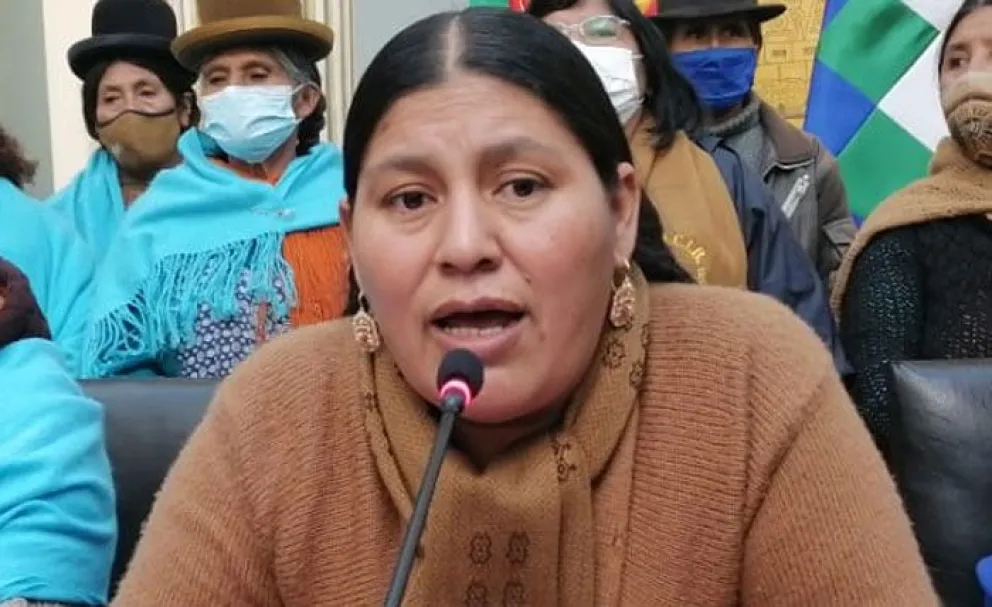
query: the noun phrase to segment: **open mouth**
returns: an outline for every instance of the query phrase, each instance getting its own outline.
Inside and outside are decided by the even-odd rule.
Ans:
[[[450,335],[458,337],[484,337],[496,335],[517,325],[523,318],[525,314],[522,310],[479,309],[479,310],[453,312],[439,317],[432,321],[433,326]]]

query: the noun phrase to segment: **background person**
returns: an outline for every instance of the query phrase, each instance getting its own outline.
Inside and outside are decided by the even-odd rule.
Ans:
[[[0,417],[0,607],[53,606],[101,606],[106,604],[111,567],[116,545],[116,520],[112,479],[104,442],[103,411],[100,405],[84,397],[65,366],[63,354],[51,340],[48,325],[32,293],[27,275],[0,257]],[[0,239],[5,250],[11,244]]]
[[[89,135],[101,145],[92,155],[88,164],[69,185],[51,198],[49,204],[65,217],[90,246],[98,262],[102,259],[125,213],[147,189],[153,178],[162,170],[176,165],[181,159],[175,145],[180,135],[200,120],[192,85],[196,74],[181,67],[172,56],[169,47],[177,32],[176,18],[170,5],[162,0],[101,0],[95,4],[92,16],[92,36],[73,45],[68,52],[68,60],[73,73],[82,80],[83,116]]]
[[[336,205],[343,195],[340,152],[320,140],[326,107],[315,63],[331,52],[333,35],[325,25],[303,18],[299,1],[272,0],[255,2],[202,0],[198,3],[200,25],[177,38],[172,48],[180,64],[199,73],[203,112],[202,126],[186,133],[179,142],[182,164],[161,174],[125,219],[96,282],[91,330],[84,359],[87,376],[104,377],[144,367],[166,377],[222,378],[265,340],[297,327],[338,317],[343,311],[347,294],[347,254]]]
[[[639,178],[648,198],[657,206],[666,230],[665,240],[683,266],[701,283],[750,288],[783,302],[807,322],[832,349],[839,372],[849,371],[829,308],[828,294],[807,256],[790,231],[787,220],[759,178],[732,149],[702,132],[704,114],[690,83],[673,67],[663,38],[631,0],[533,0],[527,10],[568,35],[595,68],[613,102],[630,141]]]
[[[992,0],[966,0],[948,28],[939,57],[939,83],[943,110],[951,136],[941,142],[931,163],[929,176],[895,193],[869,216],[842,266],[832,298],[839,314],[842,339],[855,369],[851,391],[859,410],[883,451],[888,452],[889,433],[898,405],[889,366],[893,361],[992,358],[992,265],[992,54]]]
[[[74,374],[79,372],[79,355],[85,336],[88,306],[94,271],[94,262],[90,249],[58,214],[26,194],[22,188],[33,180],[36,165],[25,157],[19,143],[0,126],[0,236],[0,256],[29,276],[34,301],[38,302],[54,340],[66,356],[67,369]]]
[[[782,14],[786,10],[783,4],[758,4],[757,0],[664,0],[660,5],[658,14],[654,19],[667,39],[676,65],[693,84],[707,111],[707,130],[730,145],[741,157],[749,168],[762,177],[790,223],[796,237],[825,281],[830,278],[854,237],[856,228],[847,203],[846,194],[836,160],[815,136],[806,134],[789,123],[753,91],[754,76],[762,43],[761,24]]]

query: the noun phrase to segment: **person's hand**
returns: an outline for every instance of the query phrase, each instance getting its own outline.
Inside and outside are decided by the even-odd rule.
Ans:
[[[51,339],[49,327],[30,287],[27,277],[15,266],[4,259],[0,257],[0,348],[22,339],[36,338]]]

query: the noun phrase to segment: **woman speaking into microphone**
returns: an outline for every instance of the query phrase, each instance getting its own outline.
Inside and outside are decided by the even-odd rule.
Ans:
[[[126,606],[293,606],[382,604],[438,428],[438,363],[451,350],[468,349],[484,363],[485,384],[455,424],[406,590],[404,605],[757,605],[931,606],[937,604],[895,488],[816,336],[790,311],[768,299],[735,290],[691,285],[662,242],[655,207],[641,196],[622,127],[593,69],[564,35],[524,14],[474,9],[435,15],[408,27],[384,47],[366,71],[351,105],[344,141],[346,197],[340,215],[348,230],[356,289],[353,318],[302,329],[263,347],[230,377],[169,475],[115,604]]]

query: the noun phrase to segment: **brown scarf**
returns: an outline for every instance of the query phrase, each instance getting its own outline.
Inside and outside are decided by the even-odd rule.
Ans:
[[[700,283],[741,288],[747,288],[747,253],[734,203],[718,169],[710,156],[679,131],[669,150],[657,151],[653,144],[653,121],[644,117],[637,126],[630,143],[639,183],[658,211],[664,230],[664,239],[682,267]]]
[[[977,164],[964,155],[960,147],[951,138],[946,138],[939,145],[931,163],[929,176],[908,186],[894,194],[873,211],[860,230],[837,272],[831,303],[835,315],[839,316],[847,285],[858,256],[876,236],[892,229],[960,216],[992,213],[992,171]]]
[[[610,460],[634,412],[643,375],[648,337],[649,295],[643,276],[636,271],[637,307],[632,327],[617,330],[607,324],[593,365],[565,411],[561,426],[518,445],[480,472],[464,455],[452,449],[445,459],[421,544],[423,552],[414,567],[406,597],[407,605],[464,605],[471,607],[490,605],[592,605],[595,600],[596,558],[592,490]],[[402,519],[409,520],[413,502],[437,428],[423,400],[403,381],[390,355],[384,351],[373,356],[365,374],[366,426],[380,475]]]

